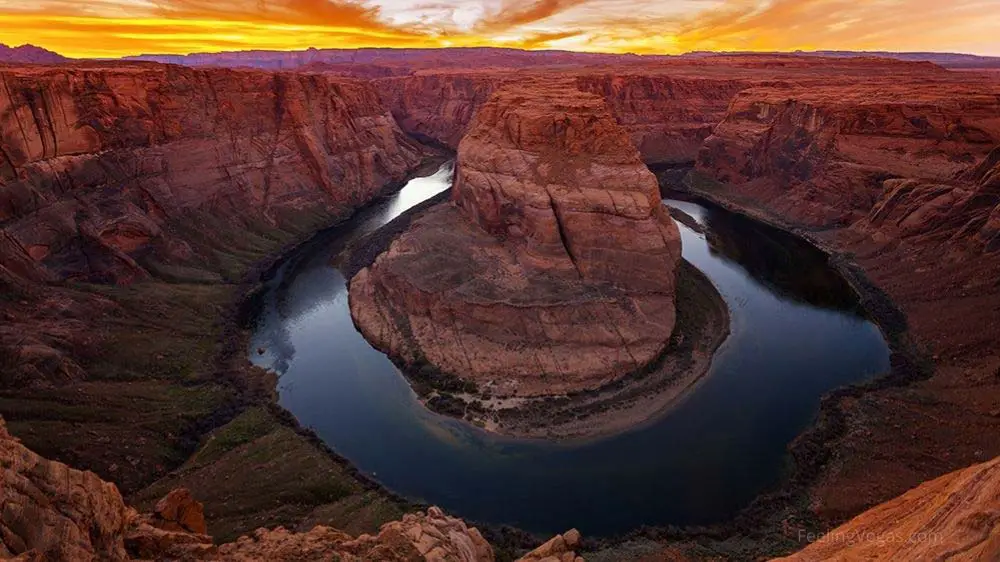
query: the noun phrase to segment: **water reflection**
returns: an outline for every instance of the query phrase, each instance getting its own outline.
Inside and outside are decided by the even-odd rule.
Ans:
[[[347,292],[346,281],[340,271],[331,266],[349,243],[387,224],[411,207],[448,189],[453,181],[454,163],[450,161],[437,168],[431,175],[413,178],[399,191],[384,201],[363,210],[345,224],[321,234],[283,264],[270,283],[253,341],[253,361],[281,375],[287,372],[297,349],[289,333],[302,325],[313,326],[324,319],[339,319],[325,326],[338,342],[350,341],[354,338],[336,338],[339,329],[353,329],[353,324],[343,326],[342,317],[334,312],[347,308]],[[343,354],[352,355],[350,347],[338,350]]]
[[[859,315],[863,312],[851,287],[844,279],[829,267],[826,255],[804,241],[776,229],[744,217],[709,207],[706,214],[706,222],[709,244],[713,250],[731,261],[739,263],[754,278],[785,298],[828,309],[854,313]]]

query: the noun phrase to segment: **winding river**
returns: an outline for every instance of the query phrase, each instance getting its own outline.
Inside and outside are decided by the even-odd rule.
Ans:
[[[346,283],[335,264],[348,242],[380,227],[410,207],[450,187],[453,166],[448,163],[431,176],[413,179],[396,195],[359,213],[347,224],[327,232],[289,258],[269,281],[250,349],[252,361],[279,374],[280,403],[340,454],[396,493],[439,506],[456,515],[480,522],[508,524],[539,533],[556,533],[575,526],[587,535],[612,535],[644,525],[704,524],[728,519],[760,493],[778,484],[788,468],[787,445],[813,421],[822,395],[838,387],[863,381],[888,370],[890,352],[878,328],[866,319],[848,285],[826,265],[824,255],[788,235],[726,211],[689,202],[664,201],[692,216],[702,228],[681,227],[685,257],[712,280],[731,309],[731,334],[716,355],[709,373],[682,401],[656,419],[623,434],[591,441],[566,443],[508,439],[426,411],[388,357],[372,348],[355,328],[349,313]]]

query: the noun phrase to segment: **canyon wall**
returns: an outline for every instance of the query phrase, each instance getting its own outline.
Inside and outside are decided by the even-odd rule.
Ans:
[[[812,504],[823,517],[837,522],[926,479],[998,454],[1000,378],[998,285],[1000,82],[946,74],[937,67],[866,61],[812,61],[788,57],[760,62],[738,57],[685,68],[559,71],[567,86],[565,103],[592,111],[602,134],[593,136],[571,118],[545,121],[545,130],[590,147],[580,153],[598,163],[605,155],[626,172],[578,176],[575,159],[543,154],[547,144],[518,136],[544,121],[529,111],[495,108],[463,150],[462,141],[495,91],[512,80],[531,81],[531,72],[427,72],[366,82],[325,74],[274,74],[254,71],[92,63],[58,67],[0,67],[0,353],[0,366],[24,368],[5,404],[25,404],[18,422],[53,450],[82,450],[97,431],[140,426],[116,417],[78,419],[79,411],[106,411],[113,406],[104,396],[128,396],[131,382],[80,392],[74,388],[24,400],[28,385],[60,383],[84,376],[76,358],[98,321],[109,323],[124,315],[110,297],[66,290],[18,301],[47,281],[64,279],[121,283],[143,279],[208,282],[240,278],[229,250],[251,239],[273,252],[278,229],[307,234],[369,200],[420,162],[422,151],[405,133],[460,149],[459,202],[427,211],[351,289],[352,311],[371,339],[405,357],[412,340],[443,351],[434,360],[460,368],[473,358],[489,368],[509,364],[558,377],[509,383],[502,392],[530,394],[594,386],[609,381],[607,375],[560,379],[586,363],[623,373],[656,353],[671,330],[673,305],[663,279],[642,274],[668,266],[675,245],[669,231],[657,249],[670,249],[621,280],[604,274],[625,264],[626,244],[644,244],[656,237],[630,237],[660,219],[645,216],[654,199],[638,161],[621,152],[634,143],[647,163],[689,162],[697,148],[699,174],[726,184],[705,183],[706,194],[784,224],[808,229],[820,243],[852,259],[905,310],[906,326],[937,366],[934,377],[902,388],[888,387],[836,399],[845,429],[826,444],[832,463],[818,476]],[[142,468],[160,462],[130,450],[117,432],[91,447],[98,463]],[[175,376],[172,361],[140,339],[141,376]],[[640,186],[625,195],[613,189],[592,199],[564,189],[596,178],[611,185],[630,177]],[[122,408],[142,409],[182,387],[162,385]],[[28,404],[37,401],[37,412],[70,409],[67,421],[36,423]],[[159,339],[179,333],[160,317],[142,328]],[[61,522],[53,524],[72,546],[79,534]],[[116,529],[119,503],[114,498],[92,502],[107,505]],[[568,278],[575,293],[531,293],[565,285]],[[399,339],[398,317],[417,329]],[[158,425],[135,434],[151,439],[164,433]],[[464,332],[481,339],[467,351]],[[523,173],[541,181],[510,181]],[[32,511],[30,521],[48,521]]]
[[[836,262],[854,264],[868,279],[858,284],[864,298],[895,346],[890,379],[904,385],[876,383],[872,389],[844,391],[825,406],[843,428],[822,449],[830,459],[811,490],[814,510],[827,521],[838,522],[933,477],[1000,454],[995,436],[1000,427],[996,405],[1000,399],[1000,360],[995,343],[1000,340],[1000,289],[1000,253],[996,252],[1000,199],[997,184],[1000,137],[1000,84],[979,73],[955,73],[933,70],[886,71],[863,80],[856,74],[795,79],[748,88],[736,95],[727,113],[699,153],[696,172],[690,179],[695,191],[747,213],[802,232],[832,253]],[[888,297],[901,313],[881,303]]]
[[[1,265],[8,270],[24,269],[33,262],[39,276],[122,282],[163,272],[176,276],[194,274],[211,277],[226,264],[217,263],[217,242],[257,225],[257,230],[278,229],[296,221],[311,221],[317,227],[372,199],[388,183],[402,180],[421,159],[421,152],[397,126],[370,83],[313,75],[297,75],[216,69],[200,70],[152,65],[132,65],[121,67],[31,67],[0,70],[0,221],[4,239]]]
[[[883,184],[887,181],[910,180],[960,186],[958,175],[979,161],[1000,142],[1000,93],[995,85],[984,81],[960,81],[952,77],[915,79],[904,77],[897,80],[868,80],[863,83],[812,85],[790,84],[752,87],[737,93],[727,113],[699,153],[697,169],[724,183],[739,186],[744,195],[769,203],[769,208],[793,222],[813,226],[846,226],[864,218],[897,183]]]
[[[707,78],[627,71],[581,75],[575,80],[581,90],[599,95],[605,98],[619,124],[628,131],[632,143],[639,151],[644,162],[651,165],[662,164],[686,164],[694,161],[704,141],[711,133],[714,127],[724,116],[731,100],[735,94],[749,85],[750,81],[745,79]]]
[[[545,79],[574,81],[577,89],[604,97],[617,122],[628,132],[631,141],[646,164],[680,164],[694,161],[703,142],[710,134],[714,125],[722,119],[733,95],[750,84],[750,80],[718,77],[674,76],[655,70],[626,69],[601,73],[585,69],[554,69],[545,75],[531,69],[513,72],[479,71],[421,71],[409,76],[389,78],[377,81],[379,90],[402,128],[418,138],[430,140],[455,149],[469,128],[476,113],[496,89],[507,83]]]
[[[539,396],[599,387],[649,364],[663,351],[674,327],[674,276],[680,257],[679,231],[660,203],[657,184],[601,97],[579,91],[571,81],[541,83],[528,81],[500,88],[481,109],[460,145],[452,202],[424,212],[370,267],[359,272],[351,282],[351,313],[370,342],[413,367],[423,362],[474,383],[496,396]]]
[[[467,131],[477,111],[500,85],[515,78],[513,73],[427,71],[408,76],[376,80],[376,87],[402,129],[413,136],[431,141],[455,150]]]

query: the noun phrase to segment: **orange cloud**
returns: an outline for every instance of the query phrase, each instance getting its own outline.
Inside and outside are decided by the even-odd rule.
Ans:
[[[75,57],[111,57],[143,53],[180,53],[251,49],[295,50],[309,48],[484,46],[488,45],[618,52],[677,53],[693,50],[757,50],[834,49],[963,51],[1000,55],[1000,13],[994,0],[868,0],[677,0],[500,0],[499,7],[491,0],[296,0],[33,0],[0,0],[0,42],[11,44],[31,43]]]
[[[482,30],[504,30],[544,20],[554,15],[565,11],[575,6],[583,4],[588,0],[536,0],[525,2],[519,1],[505,2],[498,11],[482,20],[477,27]],[[554,33],[569,33],[565,31]]]
[[[238,21],[250,20],[261,22],[315,25],[326,25],[380,28],[385,27],[378,19],[378,8],[364,6],[356,3],[324,0],[152,0],[156,7],[153,11],[157,16],[172,19],[192,19]]]

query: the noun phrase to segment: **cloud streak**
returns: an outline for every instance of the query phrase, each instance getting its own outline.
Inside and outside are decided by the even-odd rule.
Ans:
[[[503,45],[530,48],[569,48],[594,51],[677,53],[694,50],[757,50],[834,49],[962,51],[1000,55],[1000,13],[994,0],[872,0],[864,3],[853,0],[637,0],[317,0],[41,0],[0,0],[0,42],[11,44],[32,43],[73,56],[109,57],[141,53],[177,53],[246,49],[350,48],[379,46],[418,47]]]

